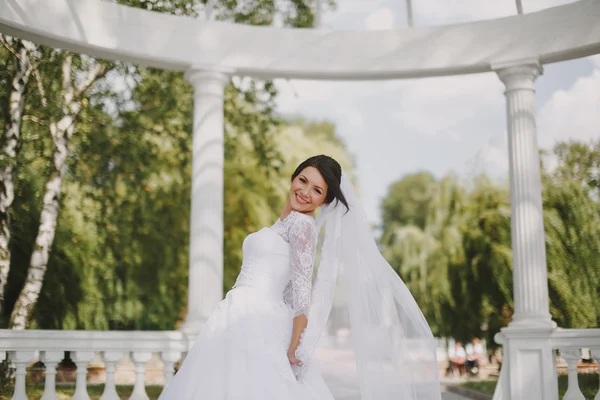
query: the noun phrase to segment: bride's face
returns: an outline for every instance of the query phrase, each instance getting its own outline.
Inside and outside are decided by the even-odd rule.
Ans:
[[[327,192],[327,184],[319,171],[314,167],[307,167],[301,171],[291,183],[289,198],[292,209],[296,211],[309,214],[324,203]]]

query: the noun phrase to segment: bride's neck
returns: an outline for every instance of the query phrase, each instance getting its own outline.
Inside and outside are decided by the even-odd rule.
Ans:
[[[279,218],[283,221],[292,211],[294,211],[291,205],[289,200],[288,200],[285,205],[281,213]],[[305,214],[310,216],[314,215],[314,210],[313,212],[307,213]]]

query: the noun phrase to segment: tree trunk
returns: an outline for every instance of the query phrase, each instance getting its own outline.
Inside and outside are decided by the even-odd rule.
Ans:
[[[67,164],[69,142],[74,130],[74,122],[82,107],[82,97],[85,93],[98,78],[105,73],[105,68],[98,63],[86,73],[78,87],[74,87],[71,79],[72,71],[72,57],[67,55],[62,65],[63,115],[58,122],[50,121],[50,132],[53,140],[52,169],[45,186],[45,191],[41,216],[33,253],[32,253],[25,283],[14,306],[10,320],[10,329],[25,329],[29,323],[42,288],[52,245],[55,234],[60,206],[60,202],[63,179]]]
[[[34,48],[33,44],[18,39],[14,50],[15,58],[15,69],[8,106],[4,111],[6,124],[4,136],[0,140],[1,153],[0,157],[2,165],[0,172],[0,317],[5,313],[4,304],[4,297],[10,266],[11,256],[9,247],[10,235],[10,211],[14,198],[14,177],[18,154],[22,145],[21,134],[21,128],[28,81],[33,70],[30,59],[30,49]]]

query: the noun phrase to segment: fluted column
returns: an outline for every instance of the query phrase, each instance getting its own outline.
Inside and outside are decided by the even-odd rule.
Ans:
[[[223,71],[190,68],[185,77],[194,86],[194,107],[192,181],[190,232],[188,300],[188,312],[183,329],[189,336],[195,336],[222,298],[223,268],[223,196],[224,174],[224,90],[229,81],[229,75]]]
[[[543,70],[536,60],[514,65],[499,66],[495,69],[506,88],[507,122],[509,149],[513,267],[514,299],[515,312],[510,327],[518,327],[553,328],[555,325],[551,319],[549,308],[546,255],[544,233],[539,152],[536,134],[534,81]]]
[[[496,342],[503,344],[504,362],[494,400],[558,400],[558,388],[555,357],[550,338],[556,326],[549,311],[548,287],[542,202],[542,192],[535,117],[535,98],[534,81],[543,70],[537,60],[520,60],[522,61],[492,66],[505,86],[507,110],[507,125],[509,148],[509,165],[511,200],[511,222],[514,300],[515,312],[509,326],[496,336]],[[535,340],[530,340],[534,331]]]

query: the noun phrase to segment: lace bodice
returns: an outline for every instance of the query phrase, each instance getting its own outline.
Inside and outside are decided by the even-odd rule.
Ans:
[[[294,316],[308,313],[312,283],[312,276],[316,250],[317,237],[315,221],[312,217],[292,210],[283,220],[278,219],[272,226],[251,234],[245,240],[243,246],[243,260],[242,269],[237,279],[234,287],[249,286],[263,289],[267,293],[284,300],[294,310]]]

